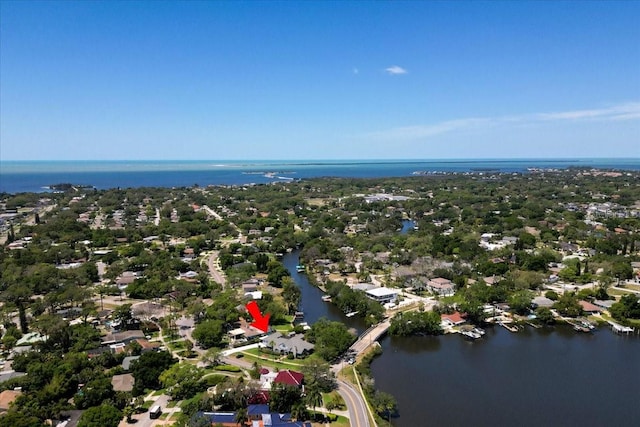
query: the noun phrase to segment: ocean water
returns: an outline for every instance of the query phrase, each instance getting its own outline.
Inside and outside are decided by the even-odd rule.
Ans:
[[[48,186],[61,183],[93,186],[99,189],[141,187],[173,187],[219,185],[238,185],[320,177],[345,177],[362,178],[411,176],[415,172],[486,172],[490,171],[511,172],[525,172],[530,168],[566,168],[571,167],[628,170],[640,170],[640,158],[619,159],[518,159],[505,160],[495,159],[408,160],[324,161],[107,161],[0,161],[0,192],[14,193],[46,191]]]

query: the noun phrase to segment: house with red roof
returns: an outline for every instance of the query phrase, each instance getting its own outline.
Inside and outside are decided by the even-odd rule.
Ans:
[[[273,381],[273,383],[279,383],[294,386],[299,388],[302,387],[304,376],[303,374],[295,371],[288,370],[284,370],[279,372]]]
[[[587,301],[581,300],[578,302],[582,308],[585,313],[594,313],[598,312],[598,313],[602,311],[602,308],[599,307]]]
[[[441,314],[441,324],[443,328],[449,328],[460,325],[466,322],[466,321],[459,312],[455,312],[450,314]]]

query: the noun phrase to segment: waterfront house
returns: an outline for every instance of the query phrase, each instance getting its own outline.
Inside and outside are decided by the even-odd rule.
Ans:
[[[378,287],[380,288],[375,288],[364,291],[367,297],[382,304],[390,303],[394,303],[397,299],[398,292],[397,290],[384,287]]]
[[[544,296],[538,296],[534,298],[533,297],[532,304],[536,307],[543,307],[550,308],[554,305],[554,301]]]
[[[282,354],[293,354],[294,357],[311,353],[314,349],[315,345],[304,340],[304,335],[300,334],[282,335],[279,331],[272,334],[264,337],[262,337],[260,346],[268,348],[275,352]]]
[[[455,312],[450,314],[441,314],[441,326],[444,328],[450,328],[454,326],[458,326],[465,323],[466,321],[459,312]]]
[[[582,300],[578,301],[584,312],[589,314],[598,313],[602,311],[602,308],[599,307],[587,301]]]

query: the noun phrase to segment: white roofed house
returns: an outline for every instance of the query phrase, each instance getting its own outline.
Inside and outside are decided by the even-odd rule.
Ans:
[[[384,287],[379,287],[371,289],[365,291],[365,293],[369,298],[382,304],[391,303],[396,302],[397,298],[398,292],[397,290]]]

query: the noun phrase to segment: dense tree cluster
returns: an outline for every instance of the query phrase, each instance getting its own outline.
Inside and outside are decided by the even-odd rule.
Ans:
[[[392,320],[389,332],[392,335],[405,336],[421,334],[424,335],[438,335],[442,333],[441,321],[440,316],[437,312],[431,311],[424,312],[420,311],[413,311],[415,312],[400,313],[396,314]]]
[[[343,323],[330,321],[326,319],[321,319],[312,325],[310,330],[307,332],[306,337],[309,341],[315,344],[315,353],[327,361],[332,361],[348,349],[351,344],[355,341],[356,337],[348,331],[347,327]]]

